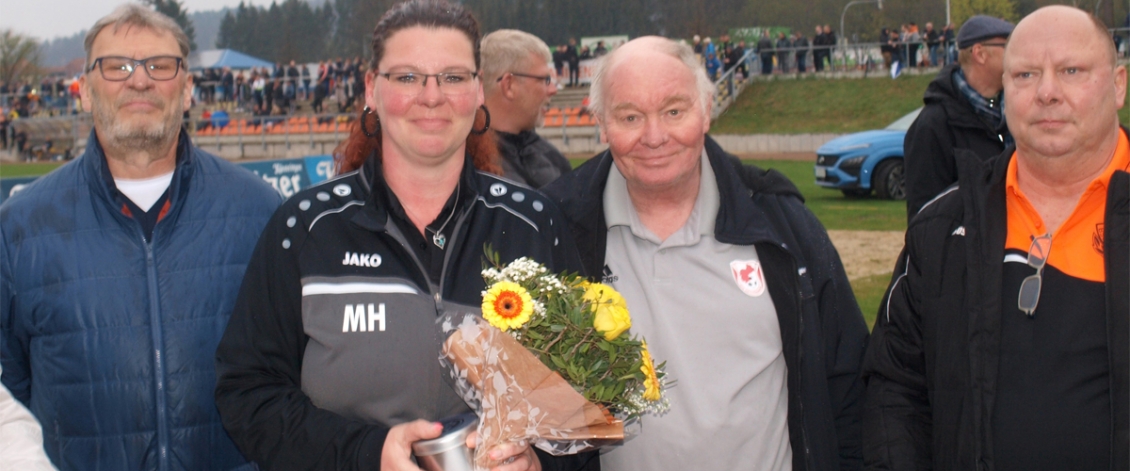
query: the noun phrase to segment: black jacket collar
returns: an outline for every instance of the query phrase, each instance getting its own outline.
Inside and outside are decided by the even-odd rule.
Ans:
[[[366,203],[363,211],[358,212],[353,221],[363,227],[373,231],[384,231],[389,215],[388,187],[383,175],[383,168],[380,161],[375,152],[362,165],[357,174],[361,184],[367,193],[363,197]],[[473,164],[473,158],[469,153],[465,155],[460,178],[461,194],[457,205],[463,212],[469,207],[468,202],[474,200],[481,194],[479,181],[475,177],[477,171]]]

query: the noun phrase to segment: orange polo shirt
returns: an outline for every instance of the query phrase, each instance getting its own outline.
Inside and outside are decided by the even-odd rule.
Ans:
[[[1113,158],[1104,172],[1092,181],[1079,200],[1073,212],[1053,235],[1048,263],[1069,276],[1093,282],[1105,282],[1103,250],[1103,229],[1108,183],[1115,170],[1130,170],[1130,142],[1124,132],[1119,132],[1119,141]],[[1040,216],[1020,189],[1017,180],[1017,160],[1014,154],[1007,170],[1006,193],[1008,225],[1005,251],[1018,250],[1026,254],[1034,238],[1049,233]]]
[[[1027,264],[1027,254],[1033,238],[1050,232],[1017,183],[1017,159],[1010,162],[1006,179],[1007,238],[1002,270],[997,374],[992,409],[992,444],[995,467],[1001,471],[1039,469],[1104,469],[1110,466],[1111,448],[1110,360],[1103,247],[1103,230],[1108,184],[1114,171],[1130,167],[1130,142],[1121,131],[1115,154],[1107,168],[1088,185],[1072,213],[1053,234],[1047,263],[1042,271],[1040,296],[1034,313],[1029,317],[1018,308],[1018,293],[1023,281],[1038,271]]]

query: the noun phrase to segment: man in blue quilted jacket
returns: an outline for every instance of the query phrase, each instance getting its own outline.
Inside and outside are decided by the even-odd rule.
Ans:
[[[194,147],[182,127],[182,115],[191,103],[192,76],[187,72],[188,39],[174,21],[147,8],[126,4],[96,23],[86,36],[86,72],[80,80],[83,106],[93,114],[94,125],[83,156],[36,181],[0,207],[0,380],[42,423],[45,452],[60,470],[227,470],[250,466],[226,435],[214,404],[214,352],[228,320],[248,260],[260,232],[281,197],[251,173]]]

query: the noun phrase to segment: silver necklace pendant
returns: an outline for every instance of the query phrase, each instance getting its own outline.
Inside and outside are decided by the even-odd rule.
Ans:
[[[457,185],[455,195],[455,199],[456,203],[453,204],[453,208],[444,222],[439,229],[435,230],[430,229],[430,227],[426,227],[426,230],[431,230],[433,234],[432,240],[435,245],[442,250],[445,246],[446,242],[446,237],[442,232],[451,220],[458,208],[458,202],[461,185]]]

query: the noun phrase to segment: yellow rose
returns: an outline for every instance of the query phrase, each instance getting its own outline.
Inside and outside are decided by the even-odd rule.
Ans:
[[[611,341],[618,337],[631,327],[631,319],[624,299],[616,290],[602,283],[588,283],[585,289],[584,299],[589,302],[594,314],[593,326],[599,332],[603,334],[606,340]]]

